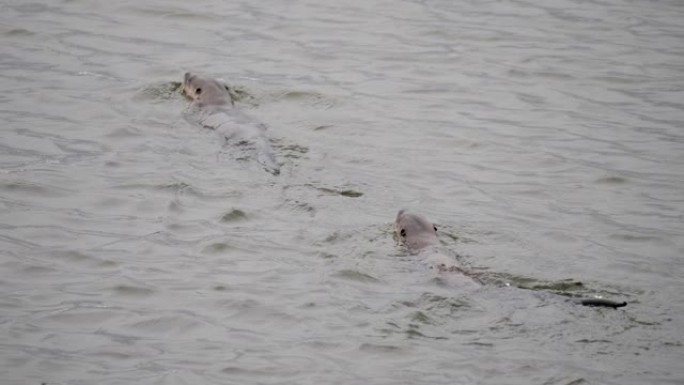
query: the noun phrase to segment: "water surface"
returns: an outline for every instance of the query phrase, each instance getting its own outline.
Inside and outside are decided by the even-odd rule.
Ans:
[[[75,0],[43,2],[11,0],[0,5],[0,113],[3,123],[0,135],[0,374],[6,384],[351,384],[615,384],[680,383],[683,379],[684,279],[684,8],[680,1],[400,1],[120,2]],[[251,159],[237,159],[214,133],[191,124],[184,115],[189,105],[175,87],[187,70],[222,78],[239,93],[237,106],[267,126],[283,168],[280,176],[269,175]],[[474,292],[461,290],[405,252],[392,237],[391,221],[401,207],[423,213],[438,224],[443,244],[460,264],[483,273],[489,284]],[[576,306],[553,292],[628,300],[631,305],[619,311]]]

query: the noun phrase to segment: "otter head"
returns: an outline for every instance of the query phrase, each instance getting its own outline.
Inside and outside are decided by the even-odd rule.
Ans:
[[[403,243],[407,246],[410,253],[415,253],[426,247],[438,244],[437,233],[437,229],[435,225],[422,216],[415,214],[405,212],[405,210],[400,210],[397,215],[395,222],[395,230]]]
[[[184,95],[201,105],[217,105],[232,104],[232,99],[230,94],[223,83],[213,79],[187,72],[184,76],[183,87],[183,91]]]

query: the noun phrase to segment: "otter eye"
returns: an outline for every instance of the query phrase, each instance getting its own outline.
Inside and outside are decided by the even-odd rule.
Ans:
[[[405,229],[401,229],[400,234],[401,237],[406,237],[406,231]]]
[[[435,232],[437,232],[437,228],[434,224],[433,227],[433,228]]]
[[[196,94],[198,95],[201,94],[202,90],[201,88],[197,88],[196,90]]]

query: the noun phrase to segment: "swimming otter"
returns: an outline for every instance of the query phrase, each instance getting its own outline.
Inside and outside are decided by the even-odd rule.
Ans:
[[[405,246],[407,247],[409,253],[421,256],[427,262],[435,266],[441,271],[445,271],[458,272],[469,276],[473,278],[475,282],[481,283],[473,274],[455,265],[452,259],[435,249],[439,242],[437,235],[437,227],[423,216],[417,214],[409,213],[404,210],[400,210],[395,220],[395,230]],[[594,306],[618,308],[628,305],[626,302],[618,302],[604,299],[594,298],[587,298],[585,299],[573,299],[578,303],[585,306]]]
[[[456,265],[453,259],[436,249],[439,244],[436,226],[421,215],[405,212],[405,210],[400,210],[397,215],[395,222],[395,230],[403,243],[411,254],[418,255],[427,263],[441,271],[457,271],[467,275],[471,275]]]
[[[184,76],[183,87],[183,93],[195,102],[201,111],[197,116],[198,122],[205,127],[214,129],[223,135],[229,141],[238,144],[248,144],[254,148],[257,160],[266,170],[276,175],[280,172],[279,167],[275,161],[272,149],[265,134],[266,128],[263,124],[258,123],[236,109],[232,108],[233,100],[225,85],[217,80],[187,72]]]

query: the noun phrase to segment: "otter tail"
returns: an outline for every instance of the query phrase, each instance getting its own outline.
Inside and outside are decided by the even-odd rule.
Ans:
[[[272,148],[271,147],[266,138],[261,138],[255,142],[255,146],[257,161],[269,172],[274,175],[280,175],[280,166],[276,163]]]
[[[577,299],[577,303],[578,303],[584,306],[599,307],[603,307],[618,308],[626,306],[628,302],[619,302],[605,299],[595,298],[585,298],[583,299]]]

